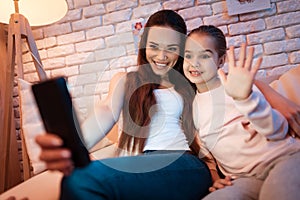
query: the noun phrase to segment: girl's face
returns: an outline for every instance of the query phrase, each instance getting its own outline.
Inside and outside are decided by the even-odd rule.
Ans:
[[[164,27],[154,26],[149,29],[148,37],[146,44],[146,58],[150,65],[154,73],[161,76],[165,76],[170,69],[175,65],[179,57],[180,49],[180,34],[173,29]]]
[[[217,52],[215,48],[215,41],[212,37],[205,34],[194,33],[187,38],[184,55],[184,63],[183,67],[185,76],[192,82],[196,84],[198,90],[207,91],[207,88],[214,88],[219,86],[220,82],[217,76],[217,70],[223,63],[225,56],[219,58]]]

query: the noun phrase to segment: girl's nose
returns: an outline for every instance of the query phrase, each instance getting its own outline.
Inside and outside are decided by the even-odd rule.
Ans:
[[[194,58],[196,59],[191,60],[191,63],[194,68],[199,68],[200,67],[200,63],[199,63],[198,59]]]

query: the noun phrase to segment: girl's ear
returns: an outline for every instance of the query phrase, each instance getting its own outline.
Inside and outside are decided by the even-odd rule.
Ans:
[[[226,61],[226,54],[225,54],[219,58],[219,68],[222,68],[224,64]]]

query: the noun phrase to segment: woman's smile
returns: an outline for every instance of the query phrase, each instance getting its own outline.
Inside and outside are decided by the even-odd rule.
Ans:
[[[154,61],[154,63],[158,69],[163,69],[167,67],[168,67],[168,63],[166,62]]]

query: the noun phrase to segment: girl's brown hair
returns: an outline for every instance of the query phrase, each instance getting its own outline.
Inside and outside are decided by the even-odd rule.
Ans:
[[[181,37],[180,46],[180,55],[176,64],[168,73],[170,82],[174,85],[175,90],[180,94],[184,102],[184,106],[182,116],[182,127],[190,144],[192,150],[198,153],[199,149],[199,145],[194,140],[195,135],[195,130],[192,117],[192,102],[195,95],[194,89],[188,80],[183,76],[183,56],[185,40],[187,29],[184,21],[180,15],[171,10],[161,10],[151,16],[145,26],[141,39],[138,54],[138,70],[135,72],[130,72],[127,74],[125,98],[123,109],[123,130],[119,139],[119,147],[130,152],[142,152],[144,147],[146,138],[148,137],[149,131],[147,127],[150,123],[150,108],[157,103],[153,91],[154,90],[159,88],[161,81],[161,77],[155,74],[149,64],[146,58],[146,46],[149,30],[149,28],[155,26],[168,27],[180,33]]]
[[[211,37],[215,39],[214,40],[215,49],[218,54],[218,56],[219,58],[226,54],[226,48],[227,48],[225,35],[223,33],[220,29],[212,25],[202,25],[197,28],[192,30],[188,35],[188,37],[192,35],[193,34],[206,35]]]

